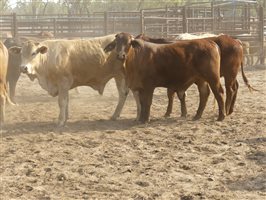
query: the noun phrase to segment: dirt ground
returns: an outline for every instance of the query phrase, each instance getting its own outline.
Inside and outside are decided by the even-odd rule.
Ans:
[[[70,103],[70,118],[65,128],[59,131],[55,127],[58,114],[57,98],[50,97],[36,82],[32,82],[24,75],[20,78],[17,89],[17,98],[18,106],[8,106],[6,112],[6,124],[1,133],[0,200],[18,199],[33,200],[38,199],[43,200],[94,199],[105,200],[119,199],[150,200],[154,199],[173,200],[177,199],[186,200],[202,199],[243,200],[247,199],[254,200],[266,199],[266,128],[265,124],[266,108],[266,72],[265,67],[245,69],[247,76],[254,87],[261,91],[251,93],[244,84],[241,76],[238,77],[240,85],[235,111],[222,122],[216,122],[218,110],[217,105],[213,111],[213,96],[211,95],[202,119],[198,121],[191,121],[198,105],[198,93],[195,86],[191,87],[188,92],[187,101],[189,116],[185,119],[180,117],[180,105],[177,99],[174,105],[174,111],[171,117],[166,119],[163,117],[167,104],[166,90],[162,88],[156,89],[151,110],[151,122],[146,125],[137,124],[134,120],[136,113],[135,101],[130,93],[120,118],[116,121],[109,120],[115,108],[117,101],[117,92],[113,81],[109,82],[102,97],[97,92],[88,87],[79,87],[80,95],[71,90]]]

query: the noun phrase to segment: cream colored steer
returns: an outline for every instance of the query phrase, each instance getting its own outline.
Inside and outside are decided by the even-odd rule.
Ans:
[[[25,42],[21,47],[12,47],[8,50],[13,53],[21,53],[21,70],[29,76],[31,80],[37,78],[41,87],[47,91],[50,95],[54,97],[58,95],[58,100],[60,111],[58,122],[58,126],[64,126],[68,116],[68,107],[69,97],[68,92],[69,90],[78,86],[90,86],[101,94],[102,94],[106,84],[113,76],[115,79],[119,94],[119,101],[115,111],[111,119],[116,119],[120,114],[127,96],[128,90],[125,86],[124,75],[122,69],[122,64],[116,57],[114,53],[105,54],[104,47],[115,39],[115,35],[107,35],[109,36],[100,37],[88,40],[49,40],[38,43],[37,42],[29,41]]]

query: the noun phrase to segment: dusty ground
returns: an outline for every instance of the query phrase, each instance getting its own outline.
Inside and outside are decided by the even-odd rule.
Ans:
[[[189,88],[187,101],[189,115],[187,119],[180,118],[179,102],[175,102],[173,116],[167,119],[163,118],[167,103],[166,89],[156,89],[151,114],[151,122],[147,125],[138,125],[134,120],[136,110],[134,100],[130,94],[119,121],[109,121],[117,102],[117,94],[113,81],[107,85],[104,96],[100,96],[90,88],[82,87],[78,95],[72,92],[70,100],[70,118],[65,129],[58,131],[54,129],[58,113],[57,99],[47,95],[36,82],[30,82],[27,77],[22,76],[18,85],[17,99],[19,106],[6,108],[7,123],[1,134],[0,199],[25,199],[29,200],[68,199],[163,199],[167,200],[176,199],[186,200],[197,199],[214,199],[259,200],[266,199],[266,153],[265,149],[266,137],[265,123],[266,109],[266,68],[258,68],[250,70],[246,69],[246,73],[252,85],[261,91],[250,93],[244,85],[241,77],[239,77],[240,87],[234,115],[228,117],[222,122],[216,122],[217,108],[213,111],[213,96],[211,96],[202,119],[196,122],[191,120],[198,104],[198,93],[195,87]]]

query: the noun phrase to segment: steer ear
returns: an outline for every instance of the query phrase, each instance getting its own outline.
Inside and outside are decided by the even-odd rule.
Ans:
[[[131,46],[134,48],[139,48],[143,45],[142,44],[140,40],[135,40],[135,39],[131,41]]]
[[[107,45],[104,49],[105,52],[107,53],[111,51],[115,48],[116,44],[116,41],[115,40],[113,41]]]
[[[43,54],[47,53],[48,49],[46,46],[42,46],[38,48],[36,52],[39,53]]]
[[[9,53],[14,54],[20,54],[21,53],[21,49],[23,48],[16,46],[12,46],[14,47],[11,47],[8,49]]]

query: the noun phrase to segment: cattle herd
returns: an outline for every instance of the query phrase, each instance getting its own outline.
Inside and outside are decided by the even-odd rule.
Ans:
[[[15,96],[15,88],[21,72],[25,73],[32,80],[37,79],[41,87],[54,97],[58,95],[58,102],[60,110],[58,121],[58,127],[64,126],[68,118],[69,90],[81,86],[89,86],[103,94],[106,83],[114,77],[119,95],[118,104],[111,118],[115,119],[119,117],[130,89],[133,93],[137,108],[137,120],[143,123],[148,122],[154,89],[159,86],[167,88],[168,100],[168,107],[165,116],[171,115],[174,95],[176,93],[181,103],[181,115],[185,118],[187,114],[186,101],[186,91],[193,83],[197,84],[200,99],[198,109],[193,120],[201,118],[211,90],[214,95],[218,105],[218,120],[221,121],[233,112],[239,85],[236,77],[241,68],[243,80],[250,90],[254,90],[248,82],[243,70],[243,45],[241,41],[226,35],[213,35],[198,39],[179,38],[175,40],[170,40],[162,38],[151,38],[142,34],[135,37],[128,33],[122,33],[115,34],[89,39],[77,39],[73,40],[59,39],[49,39],[43,40],[31,38],[8,38],[4,43],[0,42],[0,120],[2,125],[4,121],[4,111],[6,101],[10,104],[16,103]],[[226,93],[226,97],[224,101],[224,90],[220,81],[220,77],[224,77]]]

